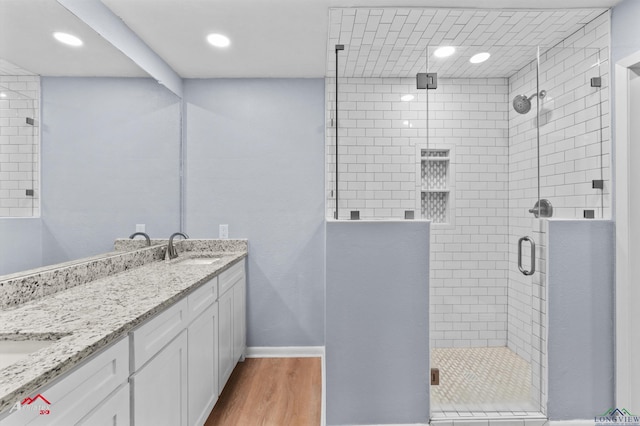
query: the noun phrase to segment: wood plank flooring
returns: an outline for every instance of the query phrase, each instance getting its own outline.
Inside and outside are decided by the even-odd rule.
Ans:
[[[237,365],[204,426],[319,426],[321,419],[321,397],[322,393],[321,358],[247,358],[244,362]]]

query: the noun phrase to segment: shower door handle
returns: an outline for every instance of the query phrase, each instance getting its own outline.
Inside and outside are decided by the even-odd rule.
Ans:
[[[526,236],[522,237],[518,240],[518,268],[524,275],[529,276],[535,274],[535,243],[530,237]],[[522,265],[522,243],[525,241],[530,242],[531,250],[531,270],[525,270]]]

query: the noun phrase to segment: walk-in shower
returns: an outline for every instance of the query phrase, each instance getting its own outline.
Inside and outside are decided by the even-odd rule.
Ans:
[[[545,419],[547,396],[547,351],[546,218],[605,218],[609,216],[610,146],[608,123],[607,11],[594,9],[515,11],[440,9],[332,9],[330,45],[344,44],[339,69],[340,147],[335,150],[335,129],[327,119],[327,188],[334,188],[337,177],[340,182],[339,201],[327,190],[327,218],[350,219],[355,211],[360,219],[387,220],[427,219],[431,221],[430,264],[430,359],[424,362],[439,373],[438,383],[430,386],[431,421],[475,418],[522,417]],[[335,115],[334,64],[329,56],[326,98],[328,119]],[[492,53],[484,63],[472,63],[469,59],[481,52]],[[456,47],[447,58],[433,54],[442,46]]]

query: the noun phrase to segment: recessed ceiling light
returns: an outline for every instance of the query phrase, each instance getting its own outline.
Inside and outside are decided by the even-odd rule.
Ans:
[[[230,44],[230,39],[222,34],[212,33],[207,36],[207,41],[212,45],[216,47],[228,47]]]
[[[403,95],[401,98],[402,101],[410,101],[414,99],[414,95],[410,94],[406,94],[408,95]]]
[[[76,47],[81,46],[83,45],[83,41],[77,37],[73,35],[67,33],[61,32],[54,32],[53,35],[55,39],[62,43],[72,46]]]
[[[479,53],[471,57],[469,61],[470,62],[475,64],[484,62],[484,61],[488,60],[491,55],[487,52],[482,52],[484,53]]]
[[[454,54],[456,50],[455,47],[449,46],[444,46],[439,48],[434,51],[434,55],[437,57],[442,58],[450,56]]]

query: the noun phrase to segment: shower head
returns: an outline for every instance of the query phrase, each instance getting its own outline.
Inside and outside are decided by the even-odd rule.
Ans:
[[[513,109],[520,114],[525,114],[529,112],[531,108],[531,103],[529,98],[525,95],[518,95],[514,98],[513,103]]]
[[[529,112],[531,108],[531,99],[537,95],[542,100],[546,95],[546,91],[542,89],[539,93],[535,93],[528,97],[525,95],[518,95],[514,98],[513,103],[513,107],[515,111],[521,114],[525,114]]]

